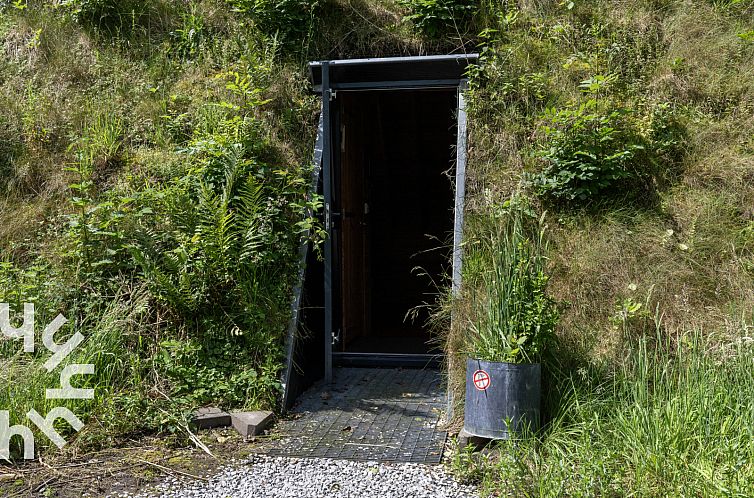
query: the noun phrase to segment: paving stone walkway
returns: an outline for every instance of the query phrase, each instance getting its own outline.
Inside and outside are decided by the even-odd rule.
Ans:
[[[439,425],[446,398],[440,371],[434,370],[408,369],[340,368],[334,371],[334,382],[329,387],[320,382],[302,395],[291,419],[280,422],[276,430],[279,436],[263,446],[260,452],[275,456],[325,458],[383,462],[440,463],[447,436]]]

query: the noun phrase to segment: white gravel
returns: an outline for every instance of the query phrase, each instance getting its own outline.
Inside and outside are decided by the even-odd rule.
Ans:
[[[443,467],[404,463],[355,462],[342,460],[289,458],[254,455],[246,462],[225,468],[205,482],[187,480],[171,479],[142,492],[116,495],[122,498],[337,498],[474,498],[478,496],[473,487],[459,484]]]

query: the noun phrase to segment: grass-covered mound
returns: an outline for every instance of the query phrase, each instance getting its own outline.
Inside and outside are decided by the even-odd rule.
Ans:
[[[296,247],[302,232],[320,230],[305,214],[318,201],[304,196],[318,104],[308,93],[303,62],[313,59],[481,51],[483,66],[471,74],[466,283],[468,291],[453,303],[458,329],[449,333],[448,350],[463,353],[459,340],[471,320],[470,291],[481,281],[488,256],[476,242],[513,192],[524,194],[549,226],[549,294],[560,303],[559,342],[547,361],[546,424],[536,444],[519,446],[514,456],[486,469],[491,485],[531,495],[587,495],[750,494],[753,416],[745,394],[752,391],[750,335],[754,305],[754,28],[750,1],[505,2],[433,1],[152,1],[72,0],[63,2],[2,2],[0,78],[0,217],[0,302],[36,302],[40,325],[62,312],[90,339],[78,356],[97,365],[95,402],[75,405],[75,411],[88,423],[76,443],[109,444],[121,434],[143,430],[182,430],[181,413],[200,404],[258,407],[274,405]],[[16,342],[3,342],[1,405],[18,417],[32,405],[46,412],[39,386],[54,381],[36,376],[42,356],[32,363]]]
[[[301,235],[318,232],[307,215],[318,199],[306,197],[316,101],[308,95],[301,67],[284,62],[297,47],[287,47],[283,40],[305,40],[307,33],[275,38],[238,6],[222,3],[71,1],[3,4],[0,32],[4,49],[0,75],[0,158],[2,201],[0,299],[20,311],[23,302],[36,303],[37,333],[60,312],[68,318],[67,335],[77,330],[89,337],[71,361],[96,364],[96,373],[81,387],[96,387],[95,401],[68,404],[88,424],[77,440],[98,442],[143,430],[182,431],[186,411],[210,403],[227,407],[272,408],[279,394],[283,331],[289,315],[291,278]],[[2,383],[0,406],[11,410],[11,423],[19,422],[32,405],[44,414],[57,402],[44,400],[44,386],[54,387],[57,373],[42,376],[41,363],[47,356],[40,343],[36,358],[20,352],[20,341],[1,341]],[[302,11],[303,21],[312,25],[311,13]]]
[[[482,38],[483,68],[472,78],[470,186],[471,190],[467,228],[466,295],[455,304],[457,315],[471,317],[473,290],[483,279],[489,257],[483,243],[486,227],[512,193],[522,188],[545,212],[551,240],[549,293],[561,304],[558,342],[545,362],[544,429],[535,440],[503,446],[498,454],[474,469],[469,477],[482,479],[487,489],[529,496],[746,496],[752,493],[754,442],[751,437],[754,352],[751,335],[754,306],[754,157],[752,3],[748,2],[531,2],[489,7]],[[462,352],[462,329],[451,334],[451,345]]]

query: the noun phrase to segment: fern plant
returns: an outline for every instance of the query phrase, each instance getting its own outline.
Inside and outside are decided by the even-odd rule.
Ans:
[[[192,314],[211,301],[211,297],[222,294],[230,287],[237,285],[244,272],[263,262],[269,247],[265,247],[272,223],[266,211],[265,194],[272,196],[255,178],[249,169],[256,165],[243,157],[244,150],[238,146],[232,148],[209,168],[205,168],[198,177],[194,172],[182,180],[181,188],[171,190],[168,196],[171,200],[159,208],[168,216],[172,231],[167,241],[174,246],[169,248],[156,236],[148,237],[132,247],[132,254],[139,262],[156,295],[163,299],[168,306]],[[183,198],[176,202],[175,197]]]

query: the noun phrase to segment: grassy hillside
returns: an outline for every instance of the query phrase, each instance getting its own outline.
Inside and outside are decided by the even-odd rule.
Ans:
[[[287,319],[292,270],[299,237],[311,222],[305,215],[312,200],[304,197],[317,103],[307,93],[301,66],[284,62],[300,47],[286,44],[253,27],[249,16],[220,1],[203,3],[82,1],[58,3],[17,3],[3,6],[2,24],[3,55],[0,124],[3,184],[1,296],[19,309],[22,302],[33,301],[37,306],[38,331],[60,311],[89,339],[77,359],[95,362],[98,368],[91,385],[99,389],[94,403],[74,403],[78,416],[92,420],[78,440],[106,444],[124,434],[146,430],[182,431],[186,411],[210,402],[225,406],[272,407],[278,394],[282,351],[281,336]],[[26,373],[40,367],[18,352],[17,341],[2,342],[6,365],[0,404],[19,417],[31,406],[51,407],[40,388],[52,379]]]
[[[114,445],[122,435],[143,431],[182,431],[186,411],[210,401],[224,406],[271,407],[276,397],[294,256],[299,236],[311,227],[317,243],[320,228],[305,214],[319,202],[304,195],[318,104],[307,92],[304,63],[314,59],[481,51],[483,65],[471,75],[466,292],[452,304],[461,318],[447,340],[449,352],[464,352],[459,336],[471,317],[471,297],[487,258],[476,242],[513,192],[528,197],[550,227],[550,293],[560,304],[559,342],[547,364],[547,426],[538,441],[517,446],[473,468],[468,477],[521,494],[555,495],[750,495],[754,464],[751,339],[754,281],[754,7],[750,1],[565,1],[475,2],[464,0],[338,0],[190,1],[70,0],[61,2],[0,1],[0,189],[0,302],[36,302],[40,325],[62,312],[90,339],[77,356],[97,364],[95,401],[72,406],[86,424],[75,445]],[[36,375],[43,353],[31,362],[15,341],[0,342],[0,406],[19,416],[31,406],[47,411],[39,389],[51,379]]]
[[[754,47],[751,43],[752,4],[744,2],[547,2],[517,5],[491,22],[494,31],[483,37],[484,67],[474,79],[471,119],[472,213],[467,231],[467,283],[478,281],[487,255],[474,248],[488,223],[513,191],[522,190],[545,210],[552,242],[550,291],[562,306],[558,343],[546,365],[545,400],[547,427],[538,440],[503,446],[498,454],[480,462],[462,454],[457,462],[470,479],[479,479],[487,490],[538,496],[750,496],[754,445],[748,428],[751,424],[752,313],[754,309],[753,248],[754,160],[752,156]],[[469,316],[472,283],[456,309]],[[459,330],[450,336],[461,350]]]

